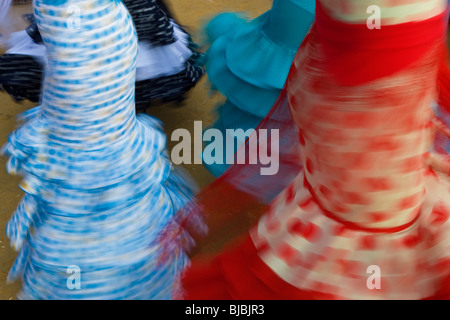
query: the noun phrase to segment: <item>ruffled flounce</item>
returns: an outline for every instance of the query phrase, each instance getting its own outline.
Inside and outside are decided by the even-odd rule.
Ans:
[[[174,101],[180,102],[184,99],[184,95],[197,84],[197,82],[201,79],[205,72],[204,68],[191,59],[186,62],[184,70],[176,74],[140,81],[136,83],[136,90],[135,94],[137,107],[139,109],[148,107],[147,103],[150,103],[154,100],[160,100],[164,103]]]
[[[139,44],[139,52],[137,60],[136,81],[140,81],[165,76],[176,74],[185,69],[186,62],[193,54],[189,47],[189,36],[178,26],[173,21],[175,42],[171,44],[163,46],[153,46],[149,43],[144,41]],[[42,65],[46,65],[47,55],[47,51],[44,44],[38,44],[34,42],[25,30],[23,30],[11,34],[6,44],[10,48],[5,52],[8,54],[27,55],[36,58]]]

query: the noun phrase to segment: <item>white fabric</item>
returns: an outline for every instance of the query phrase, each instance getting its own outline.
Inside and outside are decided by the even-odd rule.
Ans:
[[[137,60],[136,81],[140,81],[150,79],[171,75],[178,73],[185,69],[185,63],[192,56],[192,51],[187,47],[188,43],[188,35],[181,30],[177,25],[172,22],[174,29],[174,35],[176,40],[174,43],[164,46],[153,47],[149,42],[140,42]]]

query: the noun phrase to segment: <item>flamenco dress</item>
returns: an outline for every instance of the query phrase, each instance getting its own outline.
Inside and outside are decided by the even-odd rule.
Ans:
[[[188,299],[235,299],[239,300],[292,299],[450,299],[450,163],[448,155],[435,153],[433,132],[442,128],[443,119],[437,120],[432,107],[436,102],[443,113],[449,105],[450,91],[445,43],[447,23],[446,0],[424,0],[406,4],[378,1],[384,17],[380,29],[369,29],[366,24],[366,10],[373,2],[364,0],[347,0],[337,7],[335,1],[320,0],[316,6],[316,19],[294,60],[286,85],[271,112],[295,123],[297,136],[290,143],[300,145],[301,165],[289,171],[293,178],[274,201],[261,209],[262,216],[249,231],[215,255],[196,255],[182,278],[183,294],[173,298]],[[197,199],[211,227],[215,220],[223,220],[210,231],[223,229],[225,220],[242,217],[259,204],[258,192],[271,187],[271,183],[259,184],[251,165],[234,165],[219,179],[199,193]],[[368,284],[373,266],[379,268],[379,286],[375,288]],[[268,126],[271,121],[267,116],[259,127]],[[237,184],[248,180],[256,183],[244,186]]]
[[[236,151],[245,141],[245,136],[229,137],[228,129],[254,130],[272,108],[284,85],[292,62],[297,51],[314,18],[314,12],[315,0],[274,0],[271,9],[255,19],[250,21],[235,13],[222,13],[211,20],[205,27],[205,31],[210,47],[205,56],[205,63],[207,75],[213,89],[223,95],[226,99],[225,103],[216,108],[217,121],[209,128],[219,129],[222,135],[234,144]],[[226,150],[225,145],[221,163],[209,159],[210,155],[203,152],[205,166],[213,175],[220,176],[228,168]]]
[[[199,61],[203,54],[196,51],[196,45],[192,40],[189,34],[176,23],[169,15],[168,9],[161,0],[123,0],[134,21],[139,41],[139,50],[136,75],[136,104],[139,110],[146,109],[152,101],[159,100],[163,102],[174,101],[182,101],[185,93],[195,86],[205,72]],[[4,90],[10,94],[17,101],[28,99],[34,102],[39,102],[40,98],[42,79],[46,61],[46,49],[40,35],[39,29],[32,15],[27,17],[32,24],[25,30],[13,33],[9,38],[7,42],[9,48],[0,59],[0,82]],[[164,5],[163,9],[160,5]]]
[[[9,157],[7,168],[9,173],[24,176],[20,186],[25,195],[7,224],[7,233],[11,246],[19,252],[17,258],[8,275],[8,281],[21,280],[22,286],[18,299],[169,299],[177,289],[180,272],[189,261],[178,241],[164,244],[159,241],[161,232],[171,224],[176,211],[192,198],[194,185],[187,175],[171,164],[166,153],[166,140],[159,121],[145,114],[135,115],[135,75],[138,45],[135,28],[126,8],[120,0],[35,0],[34,7],[37,23],[48,52],[41,105],[22,114],[23,124],[11,134],[2,152]],[[70,6],[78,6],[81,11],[79,29],[68,24],[67,13]],[[71,286],[73,278],[72,270],[79,270],[78,287]]]

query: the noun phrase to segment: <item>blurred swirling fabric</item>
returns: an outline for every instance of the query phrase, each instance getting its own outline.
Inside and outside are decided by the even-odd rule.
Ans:
[[[191,198],[193,185],[187,175],[174,167],[167,158],[165,146],[166,140],[159,121],[146,115],[136,115],[134,101],[137,38],[133,23],[125,6],[118,0],[78,0],[58,1],[36,0],[34,4],[37,23],[48,49],[48,61],[45,72],[42,102],[39,107],[29,110],[21,116],[22,126],[12,133],[2,152],[10,158],[7,164],[8,173],[23,175],[21,187],[26,193],[7,225],[7,234],[13,247],[20,252],[9,274],[9,280],[22,279],[21,299],[169,299],[177,287],[179,272],[188,262],[186,254],[174,243],[174,249],[162,256],[164,248],[158,241],[160,233],[171,223],[174,213]],[[73,5],[79,6],[81,14],[79,24],[71,25],[67,16],[68,8]],[[79,288],[73,289],[69,284],[73,265],[79,272]]]

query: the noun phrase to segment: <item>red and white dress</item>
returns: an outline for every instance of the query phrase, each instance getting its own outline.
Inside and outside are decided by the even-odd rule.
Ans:
[[[184,278],[184,299],[405,299],[450,298],[450,181],[446,175],[429,165],[437,162],[430,154],[433,139],[432,106],[438,95],[437,79],[443,56],[442,50],[446,25],[446,0],[393,1],[389,0],[320,0],[318,5],[316,22],[294,61],[285,90],[293,118],[298,127],[303,169],[292,182],[276,199],[244,240],[206,262],[194,259]],[[382,9],[381,30],[372,30],[366,27],[367,9],[373,3]],[[425,32],[428,38],[418,45],[413,38],[397,42],[395,37],[404,38],[410,28]],[[372,265],[380,269],[380,288],[369,287],[367,282],[372,273]],[[339,36],[336,30],[347,31]],[[407,45],[414,46],[415,50],[408,50]],[[440,163],[440,169],[445,169],[445,163]]]

